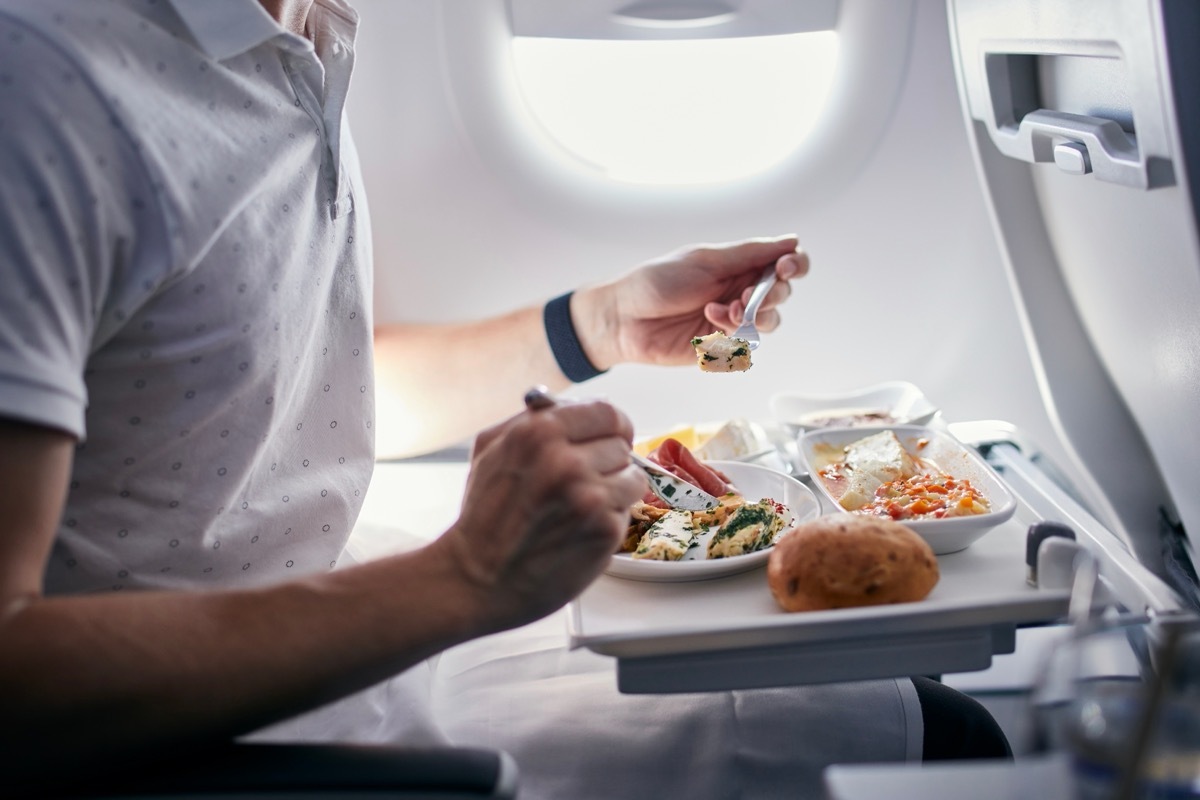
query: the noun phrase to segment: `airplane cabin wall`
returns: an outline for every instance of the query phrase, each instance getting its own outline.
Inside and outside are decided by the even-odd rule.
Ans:
[[[796,284],[780,330],[766,338],[747,374],[709,375],[692,368],[621,367],[574,390],[580,394],[607,396],[628,412],[642,433],[659,433],[679,424],[742,417],[767,420],[769,395],[782,391],[829,394],[885,380],[910,379],[952,420],[999,419],[1014,423],[1062,467],[1068,466],[1043,407],[969,150],[956,88],[944,0],[916,0],[911,32],[907,67],[881,138],[864,162],[831,182],[764,183],[759,195],[739,195],[737,203],[690,204],[675,214],[600,216],[593,205],[537,207],[536,198],[505,181],[475,144],[449,91],[453,85],[444,66],[438,0],[356,0],[363,20],[349,109],[362,161],[374,226],[377,322],[468,319],[540,302],[572,286],[608,279],[639,263],[687,243],[796,232],[813,258],[811,274]],[[822,157],[838,159],[836,148]]]

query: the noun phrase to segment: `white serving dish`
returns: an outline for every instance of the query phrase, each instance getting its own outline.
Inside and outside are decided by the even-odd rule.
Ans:
[[[905,520],[901,521],[927,541],[935,553],[941,555],[963,550],[993,528],[1009,519],[1016,509],[1016,499],[1000,477],[975,450],[967,447],[945,432],[924,426],[906,425],[888,425],[872,427],[828,428],[809,431],[800,436],[798,443],[800,453],[814,485],[839,513],[855,513],[842,509],[819,476],[819,470],[836,460],[841,449],[857,440],[885,430],[892,430],[909,453],[933,464],[942,471],[956,478],[967,480],[989,500],[991,511],[985,514],[937,519]],[[923,447],[918,444],[922,441],[928,442]]]
[[[772,548],[739,556],[717,559],[706,559],[708,541],[716,531],[714,527],[699,537],[696,545],[689,549],[682,561],[662,561],[634,559],[627,553],[614,554],[605,572],[616,577],[642,581],[678,582],[707,580],[740,573],[764,566]],[[726,475],[741,494],[751,503],[768,497],[788,507],[793,516],[792,525],[814,519],[821,514],[820,501],[808,487],[788,475],[760,465],[737,461],[708,461],[709,465]]]
[[[815,421],[819,418],[868,412],[883,412],[891,415],[892,421],[864,423],[869,426],[888,424],[924,425],[933,419],[939,409],[929,401],[918,387],[907,381],[891,381],[861,388],[844,393],[825,395],[808,395],[793,393],[777,393],[770,398],[769,405],[773,418],[801,432],[824,427]],[[840,425],[837,427],[861,427]]]

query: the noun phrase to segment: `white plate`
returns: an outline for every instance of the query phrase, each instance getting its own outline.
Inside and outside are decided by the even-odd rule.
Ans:
[[[928,427],[891,425],[887,426],[819,429],[805,433],[799,438],[799,448],[813,482],[834,507],[842,513],[853,513],[842,509],[816,473],[837,458],[834,453],[854,441],[884,430],[892,430],[908,452],[932,463],[942,471],[956,478],[969,480],[990,503],[991,511],[985,514],[938,519],[906,520],[902,522],[927,541],[936,554],[947,554],[964,549],[991,529],[1012,517],[1016,509],[1016,500],[1001,478],[976,451],[965,446],[948,434]],[[929,442],[922,448],[917,447],[920,439]]]
[[[818,429],[811,421],[814,417],[826,417],[871,411],[887,412],[894,418],[894,422],[874,422],[869,425],[892,424],[925,425],[936,415],[938,410],[914,384],[904,381],[893,381],[878,384],[835,395],[804,395],[792,393],[777,393],[770,398],[769,404],[773,418],[800,431]]]
[[[634,580],[676,582],[705,580],[744,572],[764,565],[772,548],[744,555],[717,559],[705,559],[708,541],[715,532],[715,527],[698,537],[698,543],[690,548],[681,561],[636,560],[626,553],[614,554],[605,572],[612,576]],[[750,503],[768,497],[788,507],[793,516],[793,525],[814,519],[821,514],[820,502],[810,489],[792,477],[760,465],[735,461],[711,461],[706,463],[725,474]]]

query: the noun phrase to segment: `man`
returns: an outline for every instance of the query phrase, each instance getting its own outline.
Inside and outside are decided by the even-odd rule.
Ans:
[[[8,689],[0,717],[0,758],[10,775],[96,766],[237,737],[362,690],[456,645],[543,618],[575,596],[601,572],[646,481],[629,465],[630,421],[613,406],[593,401],[522,413],[521,396],[534,383],[560,389],[622,362],[683,365],[692,361],[690,337],[738,324],[751,283],[771,263],[779,278],[757,320],[769,332],[780,323],[776,308],[809,265],[793,236],[681,250],[609,282],[495,319],[441,328],[371,328],[370,231],[357,161],[343,117],[357,18],[340,0],[0,0],[0,565],[0,681]],[[377,430],[372,355],[379,365],[381,408],[420,415],[422,436],[398,443],[408,450],[433,449],[478,431],[461,516],[437,541],[419,550],[334,571],[369,482]],[[465,391],[486,370],[490,392]]]
[[[369,482],[374,434],[369,232],[356,159],[342,119],[357,19],[341,2],[3,2],[0,9],[0,517],[0,677],[7,688],[0,747],[6,766],[27,766],[51,754],[56,769],[232,737],[370,685],[458,642],[534,620],[561,606],[600,573],[645,482],[629,464],[630,421],[607,403],[582,403],[513,417],[478,436],[462,517],[439,541],[419,552],[332,572]],[[779,320],[773,309],[808,264],[792,237],[682,252],[559,303],[547,321],[540,306],[477,325],[431,331],[381,330],[378,358],[403,377],[388,392],[444,405],[453,380],[503,358],[506,366],[488,394],[460,392],[415,448],[450,442],[519,410],[523,391],[532,384],[569,385],[564,369],[604,369],[621,361],[684,364],[690,336],[735,323],[747,288],[764,265],[776,262],[780,279],[759,321],[769,331]],[[544,323],[558,330],[553,351]]]

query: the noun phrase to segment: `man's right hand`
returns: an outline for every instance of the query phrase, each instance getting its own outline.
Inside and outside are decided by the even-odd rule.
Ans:
[[[39,783],[84,769],[92,772],[206,743],[222,742],[374,684],[468,638],[529,622],[562,606],[595,579],[621,540],[630,505],[643,494],[647,482],[629,463],[630,420],[607,403],[572,403],[521,414],[479,436],[460,518],[444,535],[427,547],[349,567],[258,587],[196,591],[147,590],[43,597],[40,584],[67,490],[75,442],[70,436],[16,423],[0,424],[0,545],[0,684],[12,688],[0,709],[0,770],[11,783]]]
[[[581,402],[524,412],[478,435],[460,517],[437,544],[448,551],[476,603],[481,634],[533,621],[561,607],[588,586],[601,572],[622,539],[628,523],[629,507],[647,491],[646,478],[629,460],[633,429],[628,417],[606,402]]]

